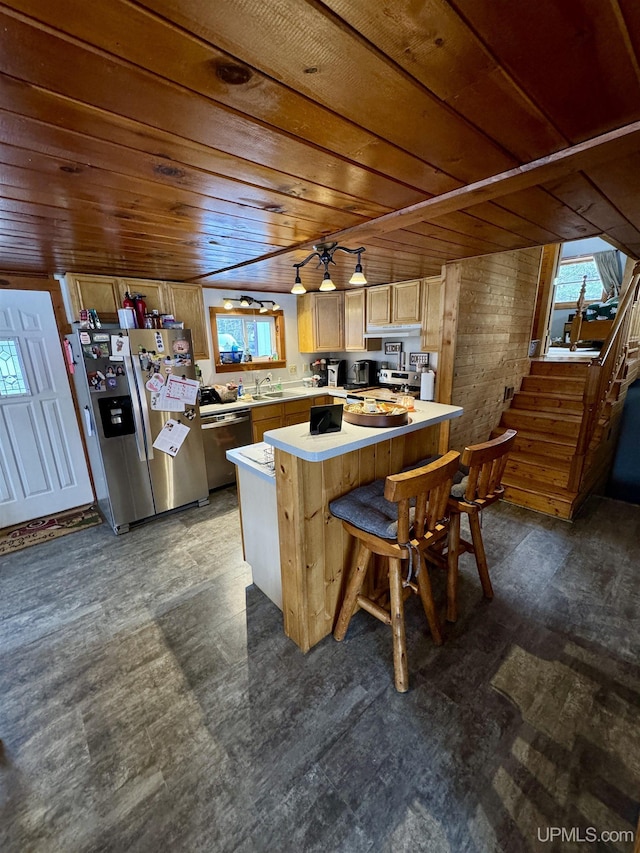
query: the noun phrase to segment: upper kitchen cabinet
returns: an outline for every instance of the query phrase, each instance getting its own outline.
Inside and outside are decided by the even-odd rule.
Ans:
[[[118,324],[118,308],[122,307],[123,300],[126,293],[143,295],[148,313],[155,311],[161,314],[172,313],[176,321],[184,322],[184,327],[191,330],[195,358],[209,358],[202,290],[199,286],[153,280],[102,276],[92,276],[72,273],[68,273],[65,277],[72,313],[72,320],[78,320],[82,308],[95,308],[102,323]]]
[[[381,348],[381,338],[372,339],[364,337],[366,326],[366,291],[363,289],[344,291],[344,334],[345,338],[344,347],[345,351],[356,351],[377,350]]]
[[[127,291],[132,296],[139,294],[143,296],[146,306],[147,312],[159,311],[157,313],[172,313],[172,310],[165,296],[166,290],[163,282],[150,280],[126,278],[118,278],[119,305],[120,307]],[[183,319],[176,317],[176,321]],[[185,327],[188,328],[185,322]]]
[[[119,296],[118,279],[114,277],[67,274],[65,280],[67,284],[72,313],[71,321],[78,321],[81,309],[95,309],[101,322],[113,324],[118,322],[117,308],[122,304]]]
[[[421,280],[416,280],[397,283],[392,286],[391,315],[391,322],[401,324],[413,324],[422,322],[422,315],[421,311],[422,305],[422,284]]]
[[[366,322],[368,326],[382,326],[392,324],[419,324],[422,319],[421,279],[368,288],[366,292],[367,302]]]
[[[423,308],[421,342],[421,348],[423,352],[438,352],[441,347],[444,298],[444,285],[440,276],[424,279],[423,284]]]
[[[366,291],[366,321],[368,325],[388,325],[391,321],[391,285],[382,285],[368,288]]]
[[[332,292],[328,293],[309,293],[298,298],[298,339],[300,352],[307,353],[339,351],[344,350],[344,296],[342,292]]]
[[[209,359],[209,354],[202,291],[201,287],[194,285],[190,285],[171,282],[165,282],[165,296],[168,302],[169,312],[173,314],[176,320],[184,321],[184,327],[191,330],[194,353],[194,358]]]

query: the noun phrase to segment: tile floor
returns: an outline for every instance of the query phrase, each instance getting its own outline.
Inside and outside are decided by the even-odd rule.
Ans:
[[[250,582],[250,571],[242,559],[235,491],[212,492],[210,507],[177,512],[117,537],[104,525],[8,556],[0,565],[0,733],[5,745],[0,761],[0,850],[4,853],[291,851],[426,851],[440,853],[552,851],[632,851],[631,840],[574,842],[589,831],[633,832],[640,798],[640,618],[640,507],[594,497],[574,525],[501,503],[485,513],[484,530],[497,597],[491,604],[482,600],[471,556],[462,558],[461,617],[441,649],[431,645],[417,599],[408,610],[411,690],[403,696],[393,690],[390,638],[385,627],[361,612],[341,645],[329,637],[304,657],[282,633],[280,612]],[[566,840],[549,841],[551,827],[563,828]],[[443,595],[442,578],[435,578],[436,592]]]

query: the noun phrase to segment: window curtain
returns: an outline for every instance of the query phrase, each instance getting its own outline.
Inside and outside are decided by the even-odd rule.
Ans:
[[[593,255],[597,270],[607,293],[607,298],[611,298],[620,294],[622,279],[622,266],[620,257],[620,253],[616,250],[598,252]]]

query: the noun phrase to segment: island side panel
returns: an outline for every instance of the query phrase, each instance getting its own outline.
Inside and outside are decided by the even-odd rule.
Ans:
[[[304,474],[298,458],[276,448],[274,454],[276,478],[277,511],[280,547],[283,617],[285,634],[289,637],[305,652],[309,650],[306,579],[304,566],[305,514],[304,508],[305,496],[303,491]]]
[[[307,462],[276,448],[275,455],[284,621],[284,632],[305,652],[332,632],[342,598],[345,566],[349,566],[355,555],[353,541],[343,530],[341,522],[329,512],[329,502],[359,486],[399,471],[405,466],[437,451],[439,425],[388,440],[321,462]]]

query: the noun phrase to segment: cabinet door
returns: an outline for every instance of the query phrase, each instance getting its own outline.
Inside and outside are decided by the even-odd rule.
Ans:
[[[384,285],[370,288],[366,290],[367,301],[366,310],[367,323],[373,325],[383,325],[391,322],[391,285]]]
[[[310,418],[310,409],[312,402],[310,399],[303,399],[289,402],[284,404],[284,425],[288,426],[308,422]]]
[[[436,352],[440,350],[441,344],[443,304],[443,295],[444,287],[440,276],[428,279],[423,281],[423,311],[421,349],[426,352]]]
[[[420,323],[422,319],[421,310],[421,280],[402,282],[393,285],[392,292],[393,296],[392,313],[392,322],[397,323]]]
[[[365,306],[366,300],[364,289],[352,291],[347,291],[344,293],[345,315],[345,351],[361,351],[365,349],[365,341],[364,337],[365,329]]]
[[[253,442],[255,443],[263,441],[264,432],[279,428],[283,426],[283,421],[282,417],[275,417],[273,418],[267,418],[257,421],[252,424]]]
[[[200,286],[166,282],[167,293],[172,312],[176,320],[184,322],[184,327],[191,330],[195,358],[209,358],[208,344],[202,290]]]
[[[155,280],[136,279],[128,278],[118,278],[119,306],[121,306],[125,293],[129,292],[132,296],[139,293],[143,295],[147,311],[149,314],[155,310],[161,313],[167,313],[172,310],[165,296],[165,286],[163,282]]]
[[[377,351],[381,349],[382,343],[381,338],[365,338],[366,318],[366,293],[364,289],[344,292],[345,316],[345,351]]]
[[[315,343],[315,351],[327,351],[342,350],[344,346],[344,301],[342,293],[313,294],[313,319]]]
[[[80,309],[95,309],[101,321],[114,324],[118,322],[117,310],[121,305],[118,292],[117,279],[104,276],[91,276],[68,274],[66,277],[74,319],[79,321]]]

